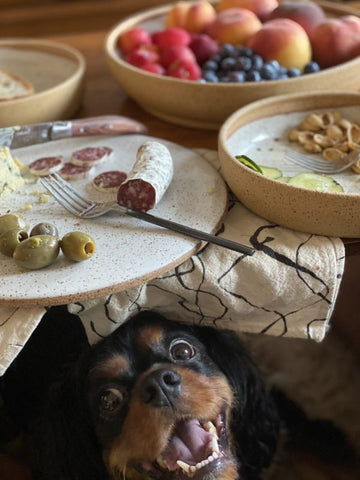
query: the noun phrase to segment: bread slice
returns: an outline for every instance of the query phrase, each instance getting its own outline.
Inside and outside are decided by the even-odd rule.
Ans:
[[[18,76],[7,70],[1,69],[0,72],[0,101],[9,100],[25,97],[30,95],[34,93],[34,88],[32,84],[28,81]]]

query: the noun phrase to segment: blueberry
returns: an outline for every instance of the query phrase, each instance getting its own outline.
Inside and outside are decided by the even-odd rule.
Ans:
[[[231,44],[226,43],[222,45],[219,51],[219,53],[222,57],[223,58],[234,55],[235,47]]]
[[[250,70],[246,75],[246,79],[247,81],[258,82],[262,80],[262,78],[260,72],[256,70]]]
[[[243,56],[250,57],[253,55],[253,51],[249,48],[242,45],[239,45],[235,47],[235,49],[237,56]]]
[[[234,69],[237,61],[235,58],[231,57],[227,57],[223,59],[220,65],[221,69],[224,71],[229,71]]]
[[[320,71],[320,67],[317,62],[312,61],[305,65],[303,72],[305,74],[311,73],[315,73]]]
[[[267,62],[266,63],[266,64],[272,66],[276,71],[280,71],[281,67],[281,66],[277,60],[271,60]]]
[[[262,78],[266,80],[274,80],[278,78],[278,73],[275,67],[269,62],[267,62],[260,68],[259,72]]]
[[[212,55],[210,59],[211,60],[217,63],[220,63],[223,58],[221,54],[220,53],[216,53]]]
[[[301,71],[297,68],[289,68],[287,71],[287,76],[290,78],[297,77],[301,76]]]
[[[231,71],[233,72],[229,72],[228,77],[230,82],[242,83],[246,81],[246,75],[244,71]]]
[[[255,53],[252,57],[252,68],[256,70],[259,70],[262,66],[264,63],[264,62],[261,56],[256,54]]]
[[[219,80],[217,76],[213,70],[204,70],[202,73],[202,77],[206,82],[217,83]]]
[[[206,70],[210,70],[215,71],[217,70],[219,66],[217,62],[212,59],[208,60],[203,64],[203,69]]]
[[[240,70],[249,71],[252,67],[252,63],[251,58],[250,58],[246,56],[239,56],[236,60],[235,66],[236,70]]]

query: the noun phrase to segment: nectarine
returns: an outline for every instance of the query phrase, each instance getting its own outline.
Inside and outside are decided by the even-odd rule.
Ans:
[[[360,19],[352,15],[348,15],[337,18],[328,18],[318,25],[313,32],[311,37],[312,43],[314,60],[317,61],[322,68],[330,67],[347,61],[355,57],[359,54],[360,44]]]
[[[248,40],[247,44],[254,52],[263,57],[264,61],[277,60],[283,66],[287,68],[297,68],[302,71],[305,65],[311,60],[312,52],[310,41],[308,36],[304,29],[297,23],[292,20],[279,18],[265,22],[260,30],[259,30]]]
[[[206,28],[216,17],[216,11],[212,4],[205,0],[200,0],[190,5],[185,20],[184,27],[188,32],[195,33],[204,33]]]
[[[218,14],[216,19],[209,25],[206,31],[209,36],[221,44],[228,43],[234,45],[240,44],[244,45],[251,36],[261,29],[262,25],[257,16],[249,10],[241,8],[234,8],[232,9],[228,9],[223,11]]]
[[[217,7],[217,11],[220,12],[226,10],[230,8],[244,8],[249,10],[256,14],[260,20],[265,21],[268,17],[271,11],[275,9],[278,5],[278,0],[220,0]]]
[[[326,16],[324,11],[321,6],[311,1],[293,0],[288,0],[280,3],[269,15],[268,19],[283,18],[287,18],[293,20],[301,25],[307,33],[310,36],[316,26],[324,20]]]
[[[187,13],[190,7],[190,3],[183,1],[178,2],[169,9],[165,17],[165,28],[177,27],[184,28],[186,19]]]

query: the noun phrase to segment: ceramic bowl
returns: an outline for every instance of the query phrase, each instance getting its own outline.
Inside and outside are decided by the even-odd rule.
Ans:
[[[348,237],[360,237],[360,177],[351,170],[331,176],[344,187],[344,193],[323,192],[297,187],[268,178],[245,166],[235,159],[235,155],[245,154],[259,164],[281,169],[284,176],[291,176],[306,170],[284,158],[288,148],[301,150],[300,146],[288,140],[288,131],[297,126],[308,113],[319,112],[340,111],[345,118],[359,122],[360,118],[360,94],[335,92],[311,92],[304,94],[281,95],[275,98],[263,99],[240,108],[225,121],[219,132],[219,157],[223,176],[232,191],[245,206],[258,215],[274,223],[299,231],[331,236]]]
[[[360,57],[335,67],[313,74],[286,80],[239,84],[233,83],[209,83],[205,84],[152,74],[135,67],[124,61],[121,57],[116,47],[116,40],[120,34],[136,26],[143,26],[152,32],[164,28],[164,18],[171,5],[145,11],[130,17],[115,26],[107,36],[105,48],[108,64],[111,72],[122,89],[146,111],[166,121],[185,126],[208,129],[218,129],[228,116],[241,106],[261,98],[282,94],[297,92],[306,92],[311,89],[319,91],[337,89],[341,78],[341,89],[348,89],[357,90],[359,86]],[[319,2],[329,16],[337,16],[355,12],[347,8],[335,4]]]
[[[0,127],[16,125],[52,121],[69,118],[76,112],[80,105],[82,97],[85,68],[85,60],[81,53],[66,45],[52,41],[37,39],[2,39],[0,43],[0,67],[15,73],[33,84],[36,93],[26,97],[0,102]]]

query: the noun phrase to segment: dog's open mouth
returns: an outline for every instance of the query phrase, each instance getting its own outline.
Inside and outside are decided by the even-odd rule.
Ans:
[[[205,473],[205,470],[211,469],[222,460],[225,455],[221,440],[225,435],[225,430],[222,416],[219,415],[214,421],[209,421],[202,423],[196,419],[181,420],[176,423],[165,449],[151,465],[142,465],[148,472],[156,475],[163,474],[167,472],[182,473],[189,477],[199,474]]]

